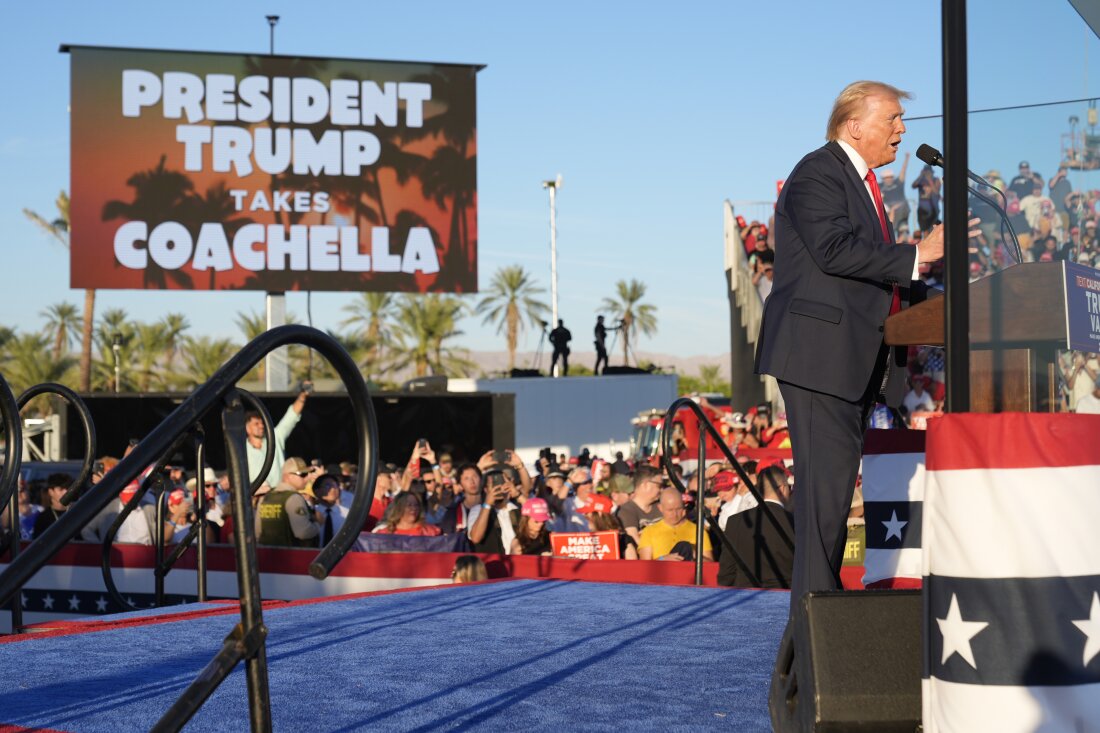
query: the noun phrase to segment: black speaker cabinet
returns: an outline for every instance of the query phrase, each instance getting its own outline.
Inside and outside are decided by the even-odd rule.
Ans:
[[[784,634],[771,683],[769,705],[773,728],[777,733],[814,732],[912,733],[921,729],[921,636],[922,614],[920,590],[885,591],[821,592],[805,594]]]

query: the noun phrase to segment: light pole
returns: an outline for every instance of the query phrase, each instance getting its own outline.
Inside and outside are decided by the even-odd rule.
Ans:
[[[122,339],[120,332],[114,332],[112,339],[112,349],[114,361],[114,391],[116,394],[120,392],[120,350]]]
[[[265,391],[284,391],[288,389],[290,379],[288,357],[289,353],[287,347],[281,347],[269,353],[265,358]],[[286,324],[286,295],[282,292],[270,292],[266,292],[265,305],[266,329],[269,330]],[[269,54],[274,55],[275,47],[275,28],[279,20],[279,15],[267,15],[266,19],[270,26],[269,47]]]
[[[542,182],[543,189],[549,189],[550,212],[550,237],[551,259],[551,301],[552,317],[551,321],[552,327],[556,328],[558,324],[557,266],[556,235],[556,192],[562,185],[562,175],[559,173],[554,180],[547,180]]]

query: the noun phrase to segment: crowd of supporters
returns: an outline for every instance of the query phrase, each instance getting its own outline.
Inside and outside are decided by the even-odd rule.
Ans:
[[[789,582],[791,551],[775,532],[776,523],[793,539],[793,527],[788,510],[792,486],[791,473],[782,459],[743,460],[739,471],[724,462],[707,461],[700,471],[688,460],[686,473],[675,463],[676,481],[652,460],[635,465],[618,454],[608,460],[584,453],[571,458],[545,450],[530,467],[513,450],[490,450],[468,462],[456,462],[449,453],[437,452],[426,439],[414,442],[404,463],[380,465],[373,487],[369,516],[358,530],[360,547],[390,551],[439,551],[552,556],[551,533],[615,533],[618,559],[693,562],[698,551],[705,561],[720,561],[720,582],[729,585],[752,585],[727,550],[735,546],[752,565],[752,575],[767,587],[785,587]],[[207,542],[232,543],[234,521],[228,475],[206,466],[201,477],[191,476],[176,462],[154,475],[151,467],[131,483],[82,532],[80,540],[100,543],[118,522],[119,515],[144,482],[150,487],[116,530],[116,542],[149,545],[156,541],[158,515],[166,544],[190,541],[195,533],[200,494],[205,500]],[[350,461],[328,466],[296,456],[283,456],[252,497],[256,537],[261,546],[316,547],[325,545],[347,522],[360,469]],[[72,483],[72,477],[58,472],[36,487],[20,482],[18,531],[25,540],[37,538],[67,509],[60,500]],[[784,421],[765,404],[724,417],[727,440],[733,449],[789,446]],[[251,448],[256,448],[256,460],[249,463],[253,480],[258,478],[269,438],[259,417],[246,423]],[[275,453],[279,456],[305,405],[305,394],[290,407],[274,430]],[[698,548],[695,510],[700,482],[707,517],[702,548]],[[95,463],[92,484],[98,483],[118,461],[106,456]],[[766,502],[761,508],[740,476],[749,477]],[[455,578],[477,577],[475,562],[461,572]],[[761,542],[776,546],[761,553]],[[164,502],[159,516],[155,504]]]

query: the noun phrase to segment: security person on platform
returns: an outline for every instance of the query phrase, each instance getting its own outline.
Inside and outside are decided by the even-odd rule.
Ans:
[[[554,375],[560,357],[562,361],[562,376],[567,376],[568,372],[568,358],[570,351],[568,345],[572,337],[570,331],[564,327],[563,320],[559,319],[557,327],[550,332],[549,339],[553,347],[553,352],[551,370],[551,375]]]
[[[600,368],[601,362],[605,370],[608,364],[608,353],[606,347],[606,338],[608,331],[614,331],[619,329],[619,325],[609,328],[604,325],[604,316],[601,315],[597,317],[597,322],[594,330],[596,354],[596,363],[594,369],[594,373],[598,375],[603,373]]]
[[[317,547],[321,526],[317,519],[315,513],[301,492],[305,489],[311,469],[302,458],[291,457],[283,464],[280,483],[261,498],[256,511],[255,524],[259,544],[289,547]]]

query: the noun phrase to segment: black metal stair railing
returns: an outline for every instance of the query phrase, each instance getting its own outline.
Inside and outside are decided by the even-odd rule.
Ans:
[[[687,493],[687,489],[672,466],[671,429],[676,414],[685,407],[694,413],[698,421],[699,447],[696,488],[697,527],[696,560],[696,585],[702,585],[702,555],[704,523],[712,524],[706,514],[704,498],[704,477],[706,462],[706,436],[710,435],[750,493],[756,500],[764,515],[772,524],[788,548],[793,549],[793,541],[771,511],[761,494],[720,434],[697,403],[689,397],[682,397],[673,402],[666,412],[661,431],[661,445],[662,463],[671,481],[681,493]],[[720,529],[716,527],[716,533],[722,543],[724,551],[729,552],[750,583],[755,586],[761,585],[759,579]]]
[[[163,490],[162,471],[170,456],[190,438],[194,441],[196,454],[196,485],[202,480],[205,466],[205,437],[200,423],[196,422],[151,468],[135,493],[122,507],[104,534],[102,541],[101,570],[107,595],[116,606],[127,611],[139,610],[138,606],[130,602],[119,590],[114,580],[111,565],[118,533],[129,516],[135,511],[141,511],[148,491],[154,491],[154,521],[150,532],[155,550],[154,571],[154,606],[165,606],[165,580],[172,567],[193,543],[197,547],[197,597],[199,601],[207,600],[207,575],[206,528],[209,522],[206,516],[205,491],[197,491],[196,518],[188,533],[173,549],[172,553],[165,557],[169,540],[164,531],[164,515],[168,494]],[[272,419],[265,405],[249,391],[238,388],[238,392],[249,407],[259,414],[267,435],[274,435]],[[249,488],[249,495],[254,494],[270,471],[274,458],[274,441],[269,439],[261,469]]]
[[[227,637],[221,650],[154,727],[158,731],[179,731],[239,662],[245,661],[252,731],[271,731],[270,693],[267,682],[265,639],[267,631],[263,622],[244,429],[244,404],[235,386],[269,351],[293,343],[314,349],[327,359],[343,381],[352,404],[359,446],[357,463],[362,468],[354,488],[354,498],[345,523],[308,567],[313,578],[324,579],[354,544],[370,508],[377,468],[377,427],[368,389],[353,359],[331,336],[312,328],[297,325],[274,328],[251,341],[197,389],[94,486],[0,574],[0,605],[9,601],[23,585],[151,464],[170,451],[207,412],[220,407],[227,448],[233,504],[236,564],[242,620]],[[0,412],[9,439],[19,436],[16,409],[5,405],[5,389],[0,389]],[[8,476],[16,471],[9,459],[0,475],[0,498],[7,500],[15,482]]]
[[[29,388],[20,395],[17,401],[17,407],[21,412],[33,398],[45,394],[55,394],[63,398],[76,411],[85,435],[85,448],[83,461],[80,472],[60,501],[63,506],[68,506],[79,497],[84,486],[91,474],[95,459],[96,437],[94,426],[90,412],[83,400],[72,389],[57,383],[44,383]],[[8,504],[12,527],[9,550],[11,559],[18,557],[22,550],[17,522],[18,512],[18,492],[12,492]],[[20,633],[23,624],[21,594],[21,587],[11,603],[11,625],[13,633]],[[16,453],[12,456],[19,466],[22,462],[22,442],[15,446]]]

